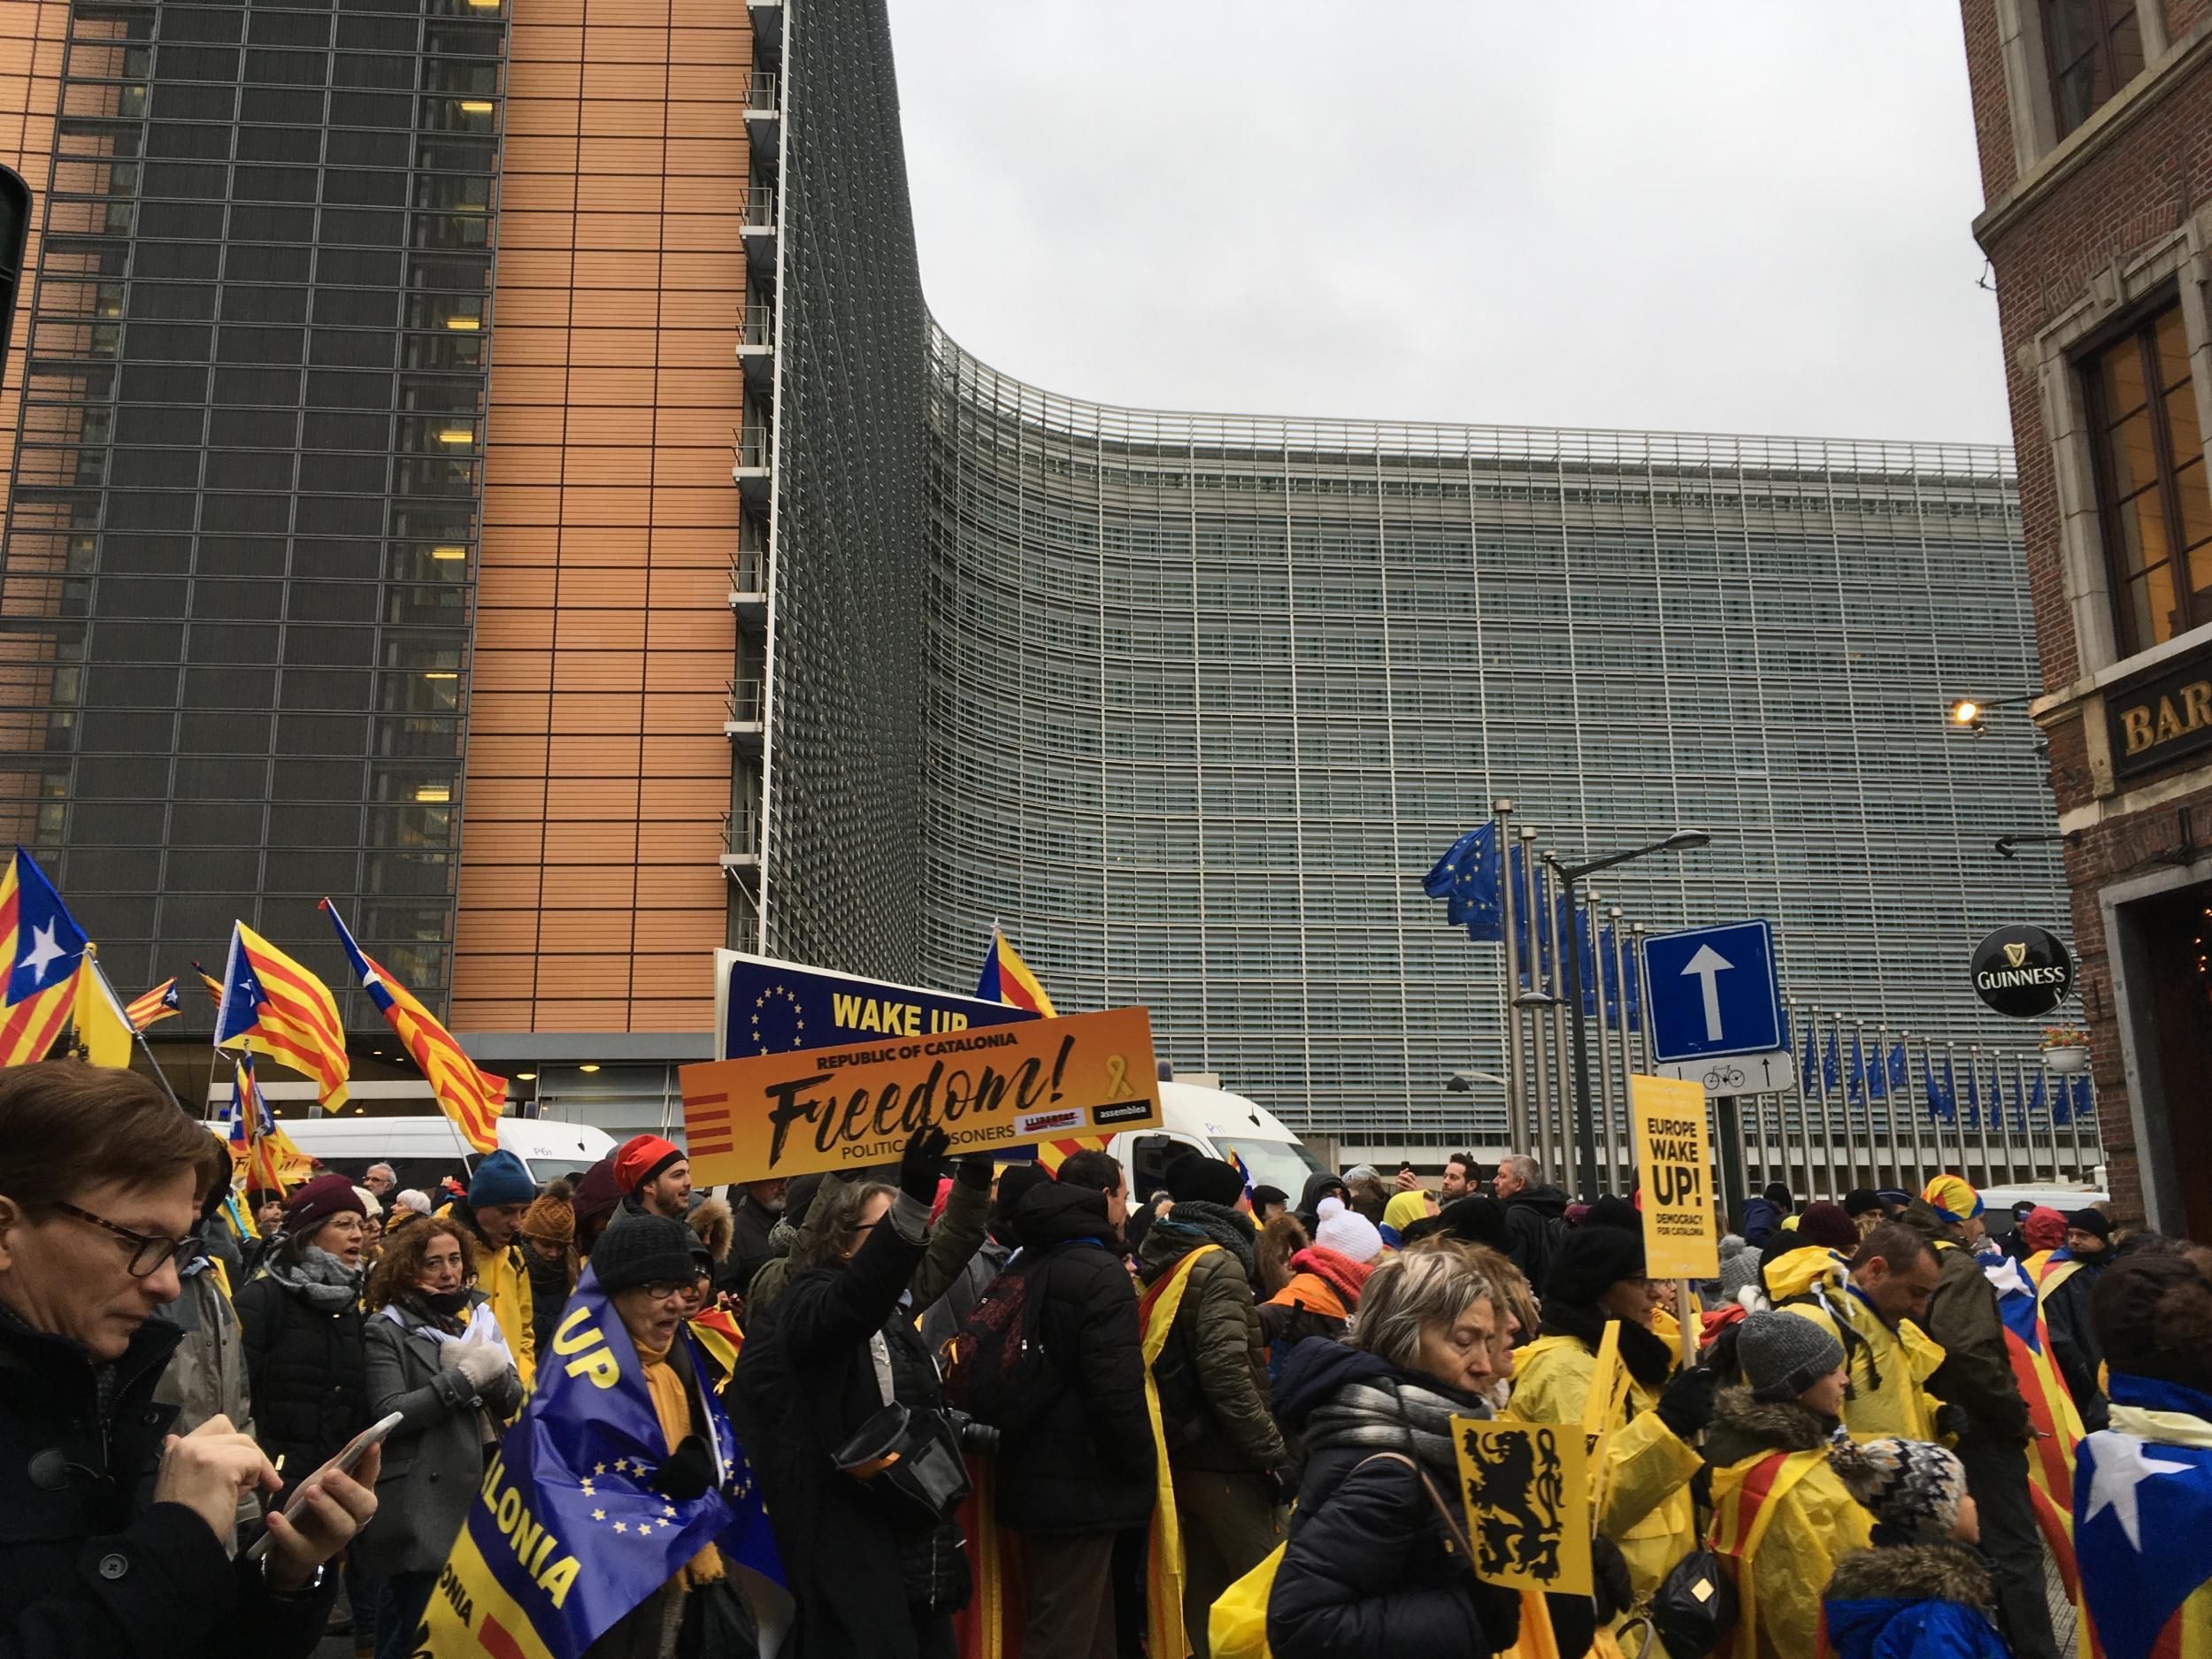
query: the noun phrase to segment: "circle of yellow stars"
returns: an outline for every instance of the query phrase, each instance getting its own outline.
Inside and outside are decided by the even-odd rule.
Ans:
[[[772,998],[780,999],[790,1010],[793,1021],[794,1040],[789,1046],[794,1050],[803,1048],[804,1022],[803,1007],[796,996],[780,983],[762,992],[757,996],[751,1020],[753,1039],[757,1047],[764,1047],[764,1041],[761,1027],[763,1012]]]
[[[602,1462],[594,1463],[592,1476],[580,1479],[580,1493],[587,1497],[597,1496],[595,1479],[604,1478],[611,1468],[615,1474],[643,1479],[651,1468],[643,1459],[617,1458],[611,1464]],[[657,1527],[664,1532],[675,1527],[678,1511],[673,1504],[663,1502],[660,1516],[611,1523],[611,1530],[618,1534],[633,1535],[641,1539],[650,1537]],[[603,1508],[595,1507],[590,1517],[595,1522],[608,1522],[608,1512]]]

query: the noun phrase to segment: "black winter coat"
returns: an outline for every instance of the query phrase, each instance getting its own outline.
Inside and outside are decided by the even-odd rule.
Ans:
[[[332,1571],[322,1587],[293,1600],[268,1593],[257,1563],[227,1560],[224,1546],[199,1517],[180,1504],[149,1502],[155,1470],[176,1409],[152,1402],[155,1386],[182,1332],[173,1324],[151,1319],[141,1326],[116,1366],[104,1409],[95,1370],[80,1347],[31,1331],[0,1313],[0,1655],[8,1659],[123,1659],[138,1655],[175,1659],[232,1659],[240,1655],[295,1659],[311,1653],[321,1637],[338,1578]]]
[[[298,1291],[266,1273],[248,1284],[235,1297],[259,1442],[284,1479],[286,1491],[315,1471],[369,1422],[363,1316],[357,1304],[332,1312],[314,1308]]]
[[[835,1468],[833,1453],[883,1406],[871,1337],[883,1338],[895,1400],[911,1409],[937,1409],[943,1401],[934,1363],[900,1303],[927,1249],[925,1210],[903,1197],[843,1268],[818,1268],[795,1275],[748,1332],[727,1397],[738,1432],[753,1462],[798,1610],[787,1652],[792,1659],[918,1659],[923,1630],[940,1628],[966,1600],[969,1578],[956,1526],[912,1518],[898,1501]]]
[[[1378,1458],[1378,1451],[1414,1448],[1333,1442],[1316,1432],[1268,1608],[1267,1636],[1274,1659],[1477,1659],[1513,1645],[1518,1634],[1518,1595],[1479,1582],[1449,1536],[1420,1475],[1397,1457]],[[1277,1410],[1292,1432],[1306,1432],[1308,1414],[1350,1386],[1402,1381],[1436,1395],[1450,1393],[1432,1379],[1400,1372],[1374,1356],[1337,1342],[1312,1339],[1294,1348],[1276,1389]],[[1453,1502],[1457,1476],[1430,1472],[1447,1504]],[[1482,1413],[1480,1402],[1466,1399],[1467,1415]]]
[[[1037,1402],[1017,1432],[1008,1432],[996,1463],[997,1519],[1018,1532],[1053,1534],[1117,1531],[1147,1525],[1156,1502],[1156,1461],[1145,1392],[1137,1294],[1125,1263],[1104,1242],[1113,1234],[1102,1192],[1055,1184],[1042,1184],[1023,1196],[1011,1219],[1025,1252],[1017,1269],[1027,1278],[1027,1294],[1046,1298],[1039,1315],[1040,1338],[1051,1371],[1049,1397]]]
[[[1567,1194],[1555,1187],[1536,1184],[1504,1200],[1505,1219],[1509,1239],[1508,1256],[1528,1280],[1532,1293],[1540,1298],[1566,1209]]]
[[[716,1279],[717,1289],[741,1298],[745,1295],[756,1273],[778,1253],[770,1245],[770,1237],[780,1217],[754,1201],[741,1187],[732,1186],[728,1190],[733,1218],[733,1237],[729,1254]]]

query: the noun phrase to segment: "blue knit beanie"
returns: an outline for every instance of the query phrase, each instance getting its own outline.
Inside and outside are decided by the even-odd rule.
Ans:
[[[473,1209],[514,1204],[528,1204],[535,1200],[538,1190],[517,1154],[503,1149],[489,1153],[479,1162],[467,1191],[467,1202]]]

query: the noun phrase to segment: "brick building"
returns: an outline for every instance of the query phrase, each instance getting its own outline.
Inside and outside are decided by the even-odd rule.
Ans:
[[[2203,1240],[2212,1233],[2212,501],[2205,439],[2212,433],[2212,4],[2205,0],[1962,0],[1972,96],[1986,204],[1973,228],[1994,270],[2008,375],[2029,566],[2043,666],[2042,695],[2022,700],[2046,735],[2069,879],[2081,1014],[2089,1028],[2112,1190],[2121,1212]]]

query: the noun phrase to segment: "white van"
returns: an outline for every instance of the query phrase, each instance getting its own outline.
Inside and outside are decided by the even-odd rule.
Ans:
[[[324,1118],[285,1118],[281,1126],[300,1151],[357,1181],[375,1162],[393,1164],[401,1187],[434,1193],[441,1179],[449,1174],[465,1180],[475,1157],[451,1122],[442,1115],[384,1116],[348,1115]],[[539,1185],[558,1177],[572,1178],[612,1152],[617,1142],[604,1131],[586,1124],[503,1117],[498,1121],[500,1148],[517,1154]]]
[[[1308,1178],[1324,1168],[1284,1125],[1251,1100],[1222,1089],[1172,1081],[1160,1082],[1164,1122],[1160,1128],[1117,1133],[1108,1148],[1122,1164],[1133,1202],[1142,1202],[1164,1186],[1167,1164],[1187,1150],[1225,1161],[1233,1153],[1254,1185],[1277,1187],[1295,1205]]]

